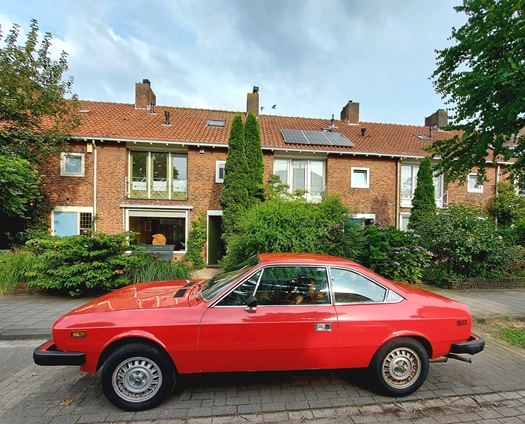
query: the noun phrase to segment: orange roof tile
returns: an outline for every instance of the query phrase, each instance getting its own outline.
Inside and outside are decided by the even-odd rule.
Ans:
[[[88,101],[81,101],[81,111],[82,123],[74,132],[74,136],[82,138],[92,138],[130,140],[171,141],[181,143],[227,145],[232,121],[236,113],[244,116],[244,112],[155,106],[153,114],[146,110],[135,109],[134,105],[130,104]],[[400,156],[404,155],[425,156],[424,148],[430,144],[432,140],[422,140],[413,134],[429,135],[429,127],[365,122],[350,124],[336,119],[334,130],[345,135],[356,146],[348,147],[300,145],[284,143],[280,130],[285,129],[308,130],[320,131],[330,125],[330,119],[324,119],[260,115],[259,120],[263,148],[291,150],[295,149],[366,154],[379,154]],[[455,133],[433,130],[433,139],[442,139],[449,138]],[[225,127],[210,127],[206,126],[208,119],[225,120]],[[165,110],[170,112],[170,126],[165,125]],[[362,136],[361,128],[366,128],[365,137]]]

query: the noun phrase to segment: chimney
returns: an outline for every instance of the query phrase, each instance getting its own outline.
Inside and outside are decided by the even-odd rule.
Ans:
[[[135,109],[150,110],[151,106],[156,104],[156,97],[150,86],[151,82],[147,79],[143,79],[142,83],[136,83],[135,105]]]
[[[259,87],[255,86],[253,88],[253,92],[247,94],[247,106],[246,113],[252,112],[257,118],[259,115]]]
[[[340,116],[342,121],[344,121],[349,124],[358,124],[359,122],[359,104],[358,102],[354,102],[350,100],[344,107],[341,112]]]
[[[425,118],[425,126],[428,127],[434,127],[443,128],[447,126],[448,124],[448,116],[447,111],[442,109],[438,109],[435,113]]]

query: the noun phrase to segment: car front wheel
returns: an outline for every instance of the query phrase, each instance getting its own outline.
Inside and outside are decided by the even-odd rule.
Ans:
[[[370,365],[370,369],[374,376],[380,391],[389,396],[405,396],[410,394],[417,390],[423,383],[427,376],[429,368],[429,361],[427,352],[420,342],[411,338],[400,338],[389,341],[377,351]]]
[[[124,410],[133,411],[145,410],[155,407],[170,395],[176,382],[176,370],[171,360],[167,354],[159,349],[148,345],[134,343],[120,347],[111,354],[104,364],[101,375],[101,383],[103,391],[108,400],[116,406]]]

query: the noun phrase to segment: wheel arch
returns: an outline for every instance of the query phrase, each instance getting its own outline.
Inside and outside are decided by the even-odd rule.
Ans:
[[[405,338],[410,338],[418,341],[423,347],[427,353],[429,359],[432,358],[433,350],[432,346],[429,340],[422,335],[412,334],[397,334],[392,337],[387,339],[379,346],[377,348],[370,360],[370,364],[379,350],[386,344],[394,340]]]
[[[136,336],[128,336],[124,337],[114,340],[107,345],[103,350],[99,357],[97,364],[97,371],[101,368],[112,353],[121,347],[126,345],[133,344],[141,344],[149,346],[157,349],[161,352],[165,354],[167,358],[169,358],[172,363],[174,368],[177,373],[177,368],[171,356],[167,351],[163,345],[154,340],[148,338],[134,335]]]

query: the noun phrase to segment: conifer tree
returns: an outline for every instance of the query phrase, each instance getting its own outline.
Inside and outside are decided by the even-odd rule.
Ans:
[[[427,215],[436,213],[435,189],[433,179],[432,165],[429,157],[425,157],[421,163],[417,175],[417,184],[412,201],[412,210],[408,226],[412,229],[416,230],[422,219]]]
[[[228,152],[225,167],[225,172],[223,185],[220,196],[220,203],[223,211],[222,220],[222,224],[223,240],[227,243],[231,235],[237,233],[241,221],[245,215],[249,205],[248,182],[248,166],[246,158],[246,145],[244,137],[244,128],[241,116],[236,114],[232,122],[228,144]]]
[[[260,128],[256,116],[250,112],[247,117],[244,128],[244,133],[246,148],[246,157],[248,166],[247,183],[248,194],[251,204],[264,200],[264,191],[263,187],[264,181],[264,167],[262,150]]]

